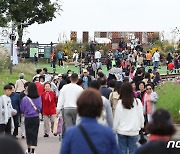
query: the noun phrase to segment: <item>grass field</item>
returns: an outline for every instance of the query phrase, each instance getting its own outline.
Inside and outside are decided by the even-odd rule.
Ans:
[[[174,83],[170,82],[168,83],[167,83],[158,87],[157,89],[156,87],[156,90],[158,94],[159,99],[158,100],[157,104],[157,108],[163,108],[168,110],[171,114],[175,122],[176,123],[180,123],[180,83]]]
[[[75,73],[79,73],[79,68],[74,66],[75,65],[68,65],[68,67],[63,67],[65,68],[61,67],[58,67],[60,66],[56,65],[56,73],[66,73],[69,69],[75,72]],[[50,67],[50,64],[44,63],[42,64],[41,62],[39,65],[38,63],[38,68],[42,68],[41,69],[45,67],[47,68],[50,73],[53,73],[53,69],[54,68]],[[166,66],[162,66],[159,70],[158,68],[159,73],[162,74],[167,74],[167,68]],[[107,69],[105,65],[104,64],[102,68],[104,73],[107,74],[108,74],[108,73]],[[152,65],[151,67],[146,67],[146,72],[149,68],[153,69]]]

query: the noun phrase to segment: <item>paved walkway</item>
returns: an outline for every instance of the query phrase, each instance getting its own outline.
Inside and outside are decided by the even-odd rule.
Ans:
[[[176,129],[177,131],[174,137],[173,138],[173,139],[178,140],[180,140],[180,124],[178,124],[177,126],[176,124]]]
[[[43,129],[43,125],[42,121],[40,127],[39,131],[38,144],[38,146],[36,150],[36,154],[59,154],[60,148],[60,144],[58,135],[57,137],[53,136],[53,134],[50,134],[50,137],[46,138],[43,137],[44,133]],[[24,150],[24,152],[27,148],[26,143],[26,139],[21,139],[20,136],[18,140],[22,146]]]
[[[50,134],[50,137],[46,138],[43,137],[44,133],[43,128],[43,123],[41,122],[38,141],[38,146],[36,150],[36,154],[59,154],[60,148],[60,144],[58,135],[57,137],[53,136],[53,134]],[[176,125],[177,131],[175,136],[173,136],[173,139],[176,140],[180,140],[180,125]],[[25,152],[26,148],[27,150],[26,143],[26,139],[21,139],[19,136],[19,140],[18,140],[22,146]]]

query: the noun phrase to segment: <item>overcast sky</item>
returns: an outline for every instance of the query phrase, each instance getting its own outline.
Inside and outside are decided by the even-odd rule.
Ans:
[[[82,31],[89,31],[92,38],[94,31],[170,31],[176,27],[180,28],[180,0],[62,0],[62,5],[63,12],[61,12],[61,16],[59,16],[51,22],[46,23],[41,25],[35,24],[29,27],[24,37],[25,40],[30,37],[33,42],[45,43],[54,42],[58,42],[58,37],[63,40],[63,33],[69,40],[70,36],[70,31],[78,31],[78,38],[81,39],[82,37]]]

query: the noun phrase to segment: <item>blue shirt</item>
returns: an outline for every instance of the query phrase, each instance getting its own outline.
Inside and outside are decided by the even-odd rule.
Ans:
[[[63,59],[63,52],[59,51],[61,52],[58,52],[58,59]]]
[[[84,128],[88,134],[90,138],[97,150],[99,154],[118,154],[118,150],[117,145],[115,138],[115,135],[110,127],[105,126],[98,124],[95,118],[92,118],[82,117],[81,124]],[[80,130],[77,126],[72,126],[74,127],[70,127],[65,134],[64,138],[62,142],[62,145],[60,154],[92,154],[92,151],[86,141]]]
[[[88,88],[88,77],[85,77],[84,75],[83,80],[84,84],[83,88]]]

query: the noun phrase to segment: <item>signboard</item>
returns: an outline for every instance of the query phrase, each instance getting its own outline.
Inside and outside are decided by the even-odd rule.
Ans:
[[[44,58],[50,58],[51,52],[51,47],[44,47]]]
[[[30,48],[30,58],[33,58],[35,53],[37,54],[37,58],[38,56],[38,48]]]

